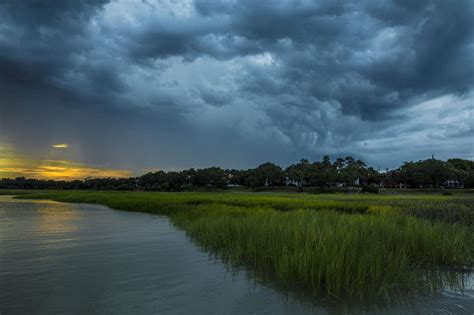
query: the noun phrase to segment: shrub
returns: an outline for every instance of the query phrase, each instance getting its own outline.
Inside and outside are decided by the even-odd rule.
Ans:
[[[378,187],[374,185],[366,185],[365,187],[364,185],[361,191],[363,193],[370,193],[377,194],[379,191],[379,187]]]

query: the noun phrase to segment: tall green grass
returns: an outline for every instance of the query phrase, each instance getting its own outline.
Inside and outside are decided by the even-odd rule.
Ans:
[[[244,209],[226,206],[207,206],[201,205],[176,214],[172,218],[174,223],[186,230],[192,238],[209,250],[218,254],[234,264],[248,266],[269,277],[274,278],[278,285],[290,288],[298,286],[303,287],[315,294],[328,294],[334,296],[363,298],[379,296],[388,296],[405,292],[422,292],[439,289],[444,283],[441,277],[426,277],[434,266],[448,266],[454,268],[463,268],[472,262],[470,238],[472,238],[467,229],[460,232],[458,227],[435,224],[409,217],[350,215],[327,211],[297,210],[283,213],[264,208],[252,208]]]
[[[455,285],[441,270],[470,270],[474,262],[474,235],[472,226],[462,220],[445,221],[442,214],[434,215],[434,219],[422,216],[423,211],[444,212],[444,207],[453,213],[458,205],[464,212],[471,214],[470,198],[459,204],[450,196],[380,196],[374,197],[337,195],[325,196],[282,194],[179,193],[94,192],[50,192],[24,196],[20,198],[42,198],[70,202],[82,202],[103,204],[116,209],[147,212],[168,215],[176,226],[184,230],[196,243],[234,266],[244,266],[262,278],[286,289],[301,289],[314,295],[360,299],[384,297],[389,298],[400,294],[436,291],[445,285]],[[418,209],[414,216],[410,209]],[[431,205],[436,205],[435,210],[429,210]]]

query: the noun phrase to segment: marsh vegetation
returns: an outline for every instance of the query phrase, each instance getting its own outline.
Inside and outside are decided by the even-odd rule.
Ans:
[[[431,293],[445,287],[462,289],[462,277],[471,271],[474,263],[474,196],[466,194],[442,195],[360,195],[335,194],[331,195],[252,193],[163,193],[141,192],[98,192],[86,191],[50,192],[24,194],[17,198],[32,198],[51,199],[59,201],[103,204],[115,209],[154,213],[169,216],[174,225],[184,230],[195,243],[234,266],[246,268],[263,280],[289,290],[303,290],[312,296],[357,300],[379,298],[390,299],[399,295]]]

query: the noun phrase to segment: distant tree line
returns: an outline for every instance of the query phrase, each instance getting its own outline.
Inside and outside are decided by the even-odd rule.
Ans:
[[[14,179],[4,178],[0,180],[0,189],[68,189],[168,191],[180,191],[204,188],[219,188],[223,189],[241,186],[257,189],[261,187],[294,186],[300,189],[307,187],[313,187],[323,192],[335,188],[347,189],[351,187],[361,187],[370,191],[367,187],[408,188],[474,188],[474,161],[460,159],[438,160],[433,158],[416,162],[406,162],[395,170],[381,172],[350,156],[339,158],[332,162],[329,156],[324,156],[321,161],[311,162],[305,159],[289,166],[285,169],[271,162],[264,163],[255,168],[246,170],[224,169],[217,167],[213,167],[198,169],[193,168],[181,171],[164,171],[150,172],[139,177],[123,178],[100,178],[68,181],[31,179],[20,177]]]

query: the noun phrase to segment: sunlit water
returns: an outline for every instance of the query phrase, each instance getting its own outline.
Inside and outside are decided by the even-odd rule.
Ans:
[[[203,252],[187,239],[185,232],[174,229],[166,217],[147,214],[112,210],[102,206],[79,204],[69,204],[46,201],[18,201],[6,196],[0,196],[0,314],[94,314],[150,313],[173,314],[344,314],[361,313],[362,309],[354,309],[342,303],[320,303],[313,301],[294,300],[283,293],[249,279],[246,272],[229,271],[225,264]],[[443,292],[439,297],[419,298],[402,305],[373,309],[368,305],[364,313],[379,314],[474,314],[474,286],[471,281],[463,293]]]

